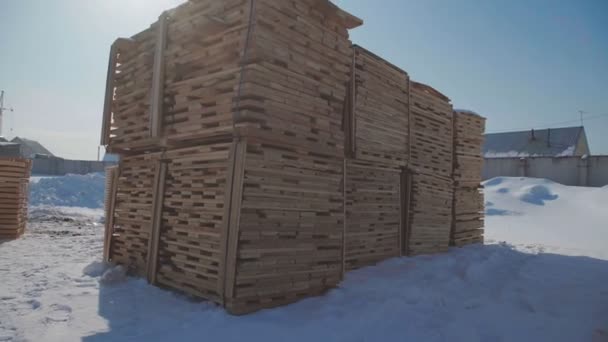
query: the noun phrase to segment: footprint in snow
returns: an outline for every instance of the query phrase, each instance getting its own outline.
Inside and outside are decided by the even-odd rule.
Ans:
[[[57,323],[66,322],[71,319],[72,308],[70,306],[59,304],[54,304],[50,306],[51,311],[47,315],[45,319],[46,323]]]

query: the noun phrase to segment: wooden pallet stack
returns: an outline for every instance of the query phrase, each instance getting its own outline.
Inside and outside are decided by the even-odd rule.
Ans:
[[[118,40],[111,48],[101,144],[122,156],[117,170],[109,172],[106,259],[128,266],[132,273],[147,277],[148,282],[214,301],[236,315],[276,306],[321,293],[337,285],[346,270],[366,266],[395,256],[443,251],[449,242],[452,196],[452,109],[448,99],[431,88],[411,83],[407,73],[350,41],[348,31],[363,22],[325,0],[193,0],[162,14],[156,24],[131,38]],[[416,171],[413,185],[410,168]]]
[[[469,111],[458,110],[454,112],[454,146],[455,150],[454,157],[454,182],[455,186],[454,197],[454,219],[451,236],[451,246],[462,246],[477,243],[483,243],[484,239],[484,199],[481,184],[481,173],[483,162],[482,152],[483,136],[485,129],[485,119],[477,114]]]
[[[30,159],[8,158],[0,158],[0,240],[16,239],[23,235],[26,228],[28,204],[28,189],[32,163]]]
[[[352,78],[345,122],[347,156],[345,178],[346,189],[345,268],[348,270],[373,264],[386,259],[402,255],[403,249],[404,214],[406,203],[404,187],[404,170],[409,160],[409,77],[407,73],[360,46],[355,46],[352,69]]]
[[[452,211],[453,183],[452,179],[453,147],[453,109],[449,98],[427,85],[416,82],[411,82],[410,100],[411,104],[410,127],[411,143],[411,168],[414,173],[412,187],[411,227],[409,233],[408,254],[423,254],[443,252],[447,251],[449,247],[449,239],[452,220]]]
[[[352,50],[347,30],[361,24],[360,20],[342,11],[326,0],[287,2],[275,0],[192,0],[177,8],[166,12],[147,30],[129,39],[119,39],[111,50],[102,140],[109,150],[122,155],[114,192],[110,194],[114,207],[109,226],[108,259],[129,266],[133,273],[146,276],[150,282],[212,300],[223,305],[232,313],[243,313],[279,305],[319,293],[337,284],[342,276],[344,216],[344,134],[342,123],[352,64]]]

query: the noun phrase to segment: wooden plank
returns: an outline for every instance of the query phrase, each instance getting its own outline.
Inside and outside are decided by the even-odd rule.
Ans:
[[[110,263],[111,255],[112,237],[114,233],[114,216],[119,174],[120,170],[119,166],[106,168],[106,211],[105,222],[104,241],[103,260]]]
[[[234,289],[236,278],[236,264],[238,249],[240,221],[245,165],[245,160],[247,152],[247,141],[240,140],[236,142],[232,193],[230,197],[230,212],[227,255],[226,261],[225,282],[225,288],[224,295],[229,298],[234,298]]]
[[[164,105],[165,62],[165,52],[167,44],[168,16],[168,12],[164,12],[159,18],[158,23],[157,39],[155,48],[151,96],[150,121],[150,137],[155,138],[160,137],[162,133],[162,120]]]
[[[227,180],[224,193],[228,195],[225,203],[229,204],[224,206],[224,212],[221,227],[221,237],[220,244],[221,242],[219,273],[218,287],[217,291],[222,302],[221,304],[224,305],[226,300],[225,295],[225,281],[227,272],[228,244],[232,206],[232,197],[235,177],[237,156],[236,152],[238,143],[235,139],[231,146],[229,154],[229,162],[227,174]]]
[[[147,275],[149,283],[156,285],[158,262],[160,234],[162,223],[162,217],[165,185],[167,170],[167,162],[159,159],[156,169],[155,182],[154,180],[153,215],[150,237],[148,243]]]

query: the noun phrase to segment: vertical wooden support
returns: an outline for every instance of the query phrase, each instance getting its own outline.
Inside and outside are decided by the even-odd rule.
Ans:
[[[151,229],[148,243],[147,266],[147,278],[150,284],[156,284],[157,269],[160,238],[160,234],[162,223],[162,217],[165,183],[168,165],[166,161],[159,160],[156,169],[154,184],[153,203],[153,207]]]
[[[356,49],[354,45],[352,48],[353,57],[352,55],[351,74],[351,80],[348,91],[349,101],[348,100],[349,105],[347,115],[348,119],[347,134],[348,138],[347,151],[347,156],[353,158],[355,157],[356,153],[356,82],[357,84],[356,75]]]
[[[458,143],[456,134],[457,130],[457,114],[454,110],[452,113],[452,173],[451,177],[452,181],[452,208],[451,213],[452,217],[451,221],[450,240],[450,246],[454,245],[454,237],[456,226],[456,193],[457,183],[455,180],[456,178],[455,174],[457,166],[457,158],[456,147]]]
[[[222,302],[222,305],[225,305],[225,300],[224,296],[225,288],[226,263],[227,259],[228,241],[228,236],[230,224],[231,204],[231,200],[234,184],[234,178],[236,159],[236,149],[238,144],[236,140],[232,144],[229,153],[226,180],[226,184],[224,192],[224,209],[221,227],[220,248],[221,248],[217,290],[219,297]]]
[[[112,113],[112,107],[114,96],[114,86],[115,80],[118,50],[116,42],[111,47],[110,51],[106,81],[106,86],[105,93],[103,114],[102,129],[100,141],[100,145],[106,146],[109,144],[111,127]]]
[[[241,206],[242,202],[245,164],[247,145],[247,141],[236,139],[234,143],[235,144],[233,158],[231,161],[232,177],[231,193],[226,196],[229,207],[227,213],[229,214],[226,229],[226,237],[222,240],[226,241],[224,264],[224,279],[223,300],[225,304],[227,298],[234,298],[234,291],[236,276],[237,260],[240,222]]]
[[[346,272],[346,259],[347,237],[347,211],[346,206],[347,208],[347,167],[348,161],[345,157],[343,165],[343,213],[344,217],[343,221],[342,242],[342,253],[341,276],[342,281]]]
[[[118,179],[120,170],[118,166],[106,168],[106,183],[105,224],[104,239],[103,260],[107,262],[111,261],[111,248],[114,224],[114,215],[116,198],[118,183]]]
[[[159,18],[158,22],[156,48],[155,48],[151,96],[150,119],[150,136],[154,138],[160,137],[162,133],[162,117],[164,105],[164,92],[165,70],[165,51],[167,43],[168,12],[164,12]]]
[[[413,175],[409,170],[404,168],[401,173],[401,192],[400,196],[401,200],[402,215],[401,220],[402,224],[401,229],[401,236],[400,240],[401,254],[403,256],[409,255],[409,244],[411,233],[411,206],[412,181]]]

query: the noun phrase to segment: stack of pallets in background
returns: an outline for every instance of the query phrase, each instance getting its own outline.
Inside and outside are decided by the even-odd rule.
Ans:
[[[27,159],[9,158],[11,159],[3,158],[0,161],[0,240],[19,238],[25,231],[27,220],[28,198],[28,188],[31,169],[31,160]]]
[[[449,249],[449,238],[452,219],[452,209],[453,183],[452,179],[453,157],[453,109],[449,98],[427,85],[416,82],[411,82],[411,91],[410,95],[411,107],[410,123],[411,147],[411,168],[413,172],[412,191],[411,224],[409,242],[409,254],[420,254],[444,252]]]
[[[456,246],[462,246],[477,243],[483,243],[484,225],[484,199],[481,184],[481,174],[483,162],[482,152],[483,136],[485,129],[485,119],[477,114],[469,111],[458,110],[454,112],[454,186],[454,221],[452,226],[451,245]]]

